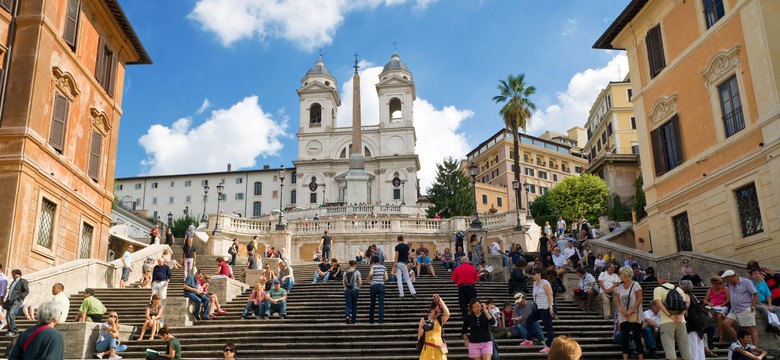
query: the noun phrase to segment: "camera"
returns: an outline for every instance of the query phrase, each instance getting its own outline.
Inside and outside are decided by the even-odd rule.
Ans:
[[[429,331],[433,330],[434,326],[434,324],[432,320],[426,320],[425,324],[423,328],[425,331]]]

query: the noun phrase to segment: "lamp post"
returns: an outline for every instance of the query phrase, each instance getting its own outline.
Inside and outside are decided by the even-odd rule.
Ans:
[[[206,184],[203,188],[204,190],[203,203],[204,203],[203,207],[203,211],[201,219],[201,222],[207,222],[208,220],[206,211],[207,195],[209,191],[210,187]]]
[[[323,190],[323,207],[325,207],[327,206],[326,191],[326,185],[323,181],[323,186],[322,184]]]
[[[516,207],[517,219],[516,230],[521,230],[523,227],[520,211],[521,209],[521,203],[522,199],[520,187],[520,183],[517,179],[512,182],[512,186],[514,190],[516,199]]]
[[[168,215],[167,213],[168,227],[171,228],[172,228],[173,222],[173,216],[172,212],[169,211]]]
[[[220,211],[220,204],[221,196],[223,193],[224,189],[224,185],[225,184],[221,183],[217,185],[218,201],[217,214],[215,228],[213,234],[216,235],[220,234],[221,232],[219,229],[219,225],[221,220]]]
[[[406,180],[403,180],[402,183],[402,192],[401,197],[402,195],[402,200],[401,205],[404,206],[405,204],[405,188]]]
[[[474,204],[473,209],[473,219],[471,223],[471,228],[479,229],[483,227],[479,220],[477,208],[476,180],[476,178],[479,173],[479,169],[477,165],[472,162],[468,168],[468,172],[472,179],[472,184]]]
[[[279,220],[276,226],[275,230],[286,230],[286,226],[283,223],[283,211],[282,207],[283,195],[283,188],[284,184],[283,184],[285,177],[285,171],[284,166],[280,166],[278,176],[280,181],[279,206]]]
[[[526,194],[526,206],[527,210],[526,217],[526,221],[532,221],[533,219],[532,215],[531,214],[530,204],[529,191],[530,185],[527,181],[524,183],[524,187]]]

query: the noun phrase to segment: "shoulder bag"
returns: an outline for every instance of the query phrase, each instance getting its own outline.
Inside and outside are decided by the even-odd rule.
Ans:
[[[636,311],[632,314],[628,315],[626,318],[627,321],[633,323],[639,323],[638,309],[637,307],[637,311]],[[631,295],[633,294],[633,289],[636,282],[633,282],[630,289],[629,288],[629,293],[627,302],[626,311],[630,310]]]

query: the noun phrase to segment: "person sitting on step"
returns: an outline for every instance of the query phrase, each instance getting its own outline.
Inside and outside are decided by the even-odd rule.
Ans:
[[[330,280],[342,281],[342,272],[341,267],[336,258],[332,258],[334,259],[331,259],[331,265],[329,269],[329,274],[328,278],[324,279],[323,278],[323,283],[327,283]]]
[[[147,360],[161,360],[178,359],[182,359],[182,351],[180,341],[173,336],[168,329],[167,326],[163,326],[159,331],[158,336],[165,341],[166,341],[167,345],[166,352],[160,353],[161,352],[147,350]]]
[[[266,285],[266,291],[270,290],[272,283],[271,283],[274,279],[278,278],[277,277],[273,270],[271,269],[270,264],[266,263],[264,267],[264,271],[262,276],[264,276],[267,280],[268,278],[268,282]]]
[[[102,302],[94,296],[95,292],[92,288],[86,288],[83,294],[83,300],[75,319],[76,322],[86,322],[88,319],[93,322],[101,322],[103,315],[106,311],[106,309]]]
[[[287,291],[281,288],[281,282],[276,278],[273,282],[273,287],[268,291],[266,295],[267,305],[265,311],[264,319],[270,318],[272,313],[278,313],[280,319],[284,319],[286,315],[286,309]]]
[[[323,258],[317,269],[314,274],[312,284],[315,284],[321,277],[324,283],[326,283],[328,278],[330,275],[329,271],[330,267],[328,263],[328,258]]]
[[[196,274],[190,274],[186,276],[183,287],[184,289],[184,297],[193,302],[193,314],[196,320],[209,320],[210,306],[210,297],[201,290],[198,282],[204,275],[202,270],[198,270]],[[159,336],[162,336],[161,332]]]
[[[419,256],[417,258],[417,262],[416,269],[418,275],[421,275],[421,267],[428,270],[429,273],[434,277],[436,277],[435,271],[428,253],[421,251]]]
[[[165,264],[174,269],[178,269],[183,268],[183,265],[179,264],[179,262],[171,257],[171,252],[167,249],[165,249],[162,254],[162,258],[164,259],[165,263]]]
[[[145,314],[145,321],[142,327],[140,334],[137,339],[142,341],[147,329],[151,330],[148,340],[154,340],[156,334],[161,325],[164,325],[162,318],[164,314],[164,305],[161,304],[160,297],[158,294],[153,294],[150,303],[146,305]]]
[[[116,354],[127,350],[127,346],[123,344],[119,344],[119,339],[120,335],[118,315],[116,312],[109,312],[107,319],[100,327],[99,335],[95,347],[96,352],[95,356],[99,359],[102,359],[105,354],[108,353],[110,359],[119,359],[122,357]]]
[[[455,268],[455,261],[451,253],[449,248],[445,248],[442,255],[441,256],[441,262],[442,266],[450,272],[454,270]]]
[[[749,331],[742,329],[737,332],[737,341],[731,344],[729,348],[728,358],[731,360],[744,360],[753,359],[762,360],[767,355],[767,351],[758,348],[752,344],[752,337]]]
[[[223,315],[228,313],[223,311],[219,303],[217,295],[212,293],[208,293],[208,288],[210,284],[210,280],[207,276],[203,276],[199,281],[199,286],[203,294],[209,297],[210,302],[210,306],[208,310],[209,317],[214,317],[217,315]]]
[[[290,292],[291,292],[295,282],[294,279],[293,269],[284,262],[279,262],[279,268],[277,276],[281,283],[283,288]]]
[[[511,317],[512,325],[509,329],[511,336],[525,339],[531,337],[534,344],[541,344],[544,340],[544,335],[541,327],[538,321],[532,325],[532,335],[528,336],[525,325],[526,321],[534,310],[534,303],[525,299],[525,294],[521,292],[514,295],[514,306]]]
[[[250,312],[252,312],[255,317],[259,318],[263,314],[264,316],[266,309],[266,295],[265,286],[268,280],[263,277],[261,277],[259,281],[255,286],[248,300],[245,308],[242,315],[242,319],[250,319]]]
[[[150,268],[145,270],[143,275],[140,281],[140,287],[143,288],[151,288],[152,282],[152,269]]]

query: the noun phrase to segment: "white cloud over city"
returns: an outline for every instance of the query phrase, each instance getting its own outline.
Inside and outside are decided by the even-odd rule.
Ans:
[[[626,54],[619,54],[610,59],[604,67],[594,69],[590,68],[575,74],[569,82],[566,90],[556,94],[556,102],[536,111],[527,132],[533,134],[539,134],[549,130],[562,133],[575,126],[583,126],[587,120],[589,111],[600,91],[607,86],[608,81],[620,81],[625,77],[628,70],[628,64]]]
[[[438,108],[426,100],[418,96],[413,105],[414,122],[417,138],[416,150],[420,160],[421,170],[417,173],[420,180],[421,192],[425,192],[435,178],[436,164],[451,156],[457,159],[464,158],[466,153],[470,150],[465,134],[461,127],[464,121],[472,117],[474,113],[470,110],[449,106]],[[360,72],[361,82],[361,115],[363,125],[374,125],[379,123],[379,108],[378,97],[375,86],[383,67],[365,67]],[[353,82],[351,76],[348,81],[342,83],[342,89],[341,96],[342,104],[339,108],[337,116],[337,126],[351,126],[352,111]]]
[[[146,159],[142,161],[145,175],[151,175],[219,171],[224,171],[229,162],[234,169],[255,167],[257,157],[277,156],[283,145],[279,139],[289,137],[286,131],[288,119],[282,111],[275,115],[263,111],[257,96],[248,96],[228,108],[213,110],[202,123],[195,125],[192,117],[184,117],[177,120],[169,126],[161,124],[152,125],[143,136],[138,139],[146,154]],[[212,105],[206,99],[196,113],[197,115]]]
[[[423,10],[438,0],[229,0],[198,0],[188,17],[201,25],[203,29],[215,33],[225,47],[241,39],[282,39],[293,43],[303,49],[312,50],[318,46],[331,44],[336,33],[347,14],[362,11],[372,11],[381,6],[395,6],[412,2],[414,10]]]

